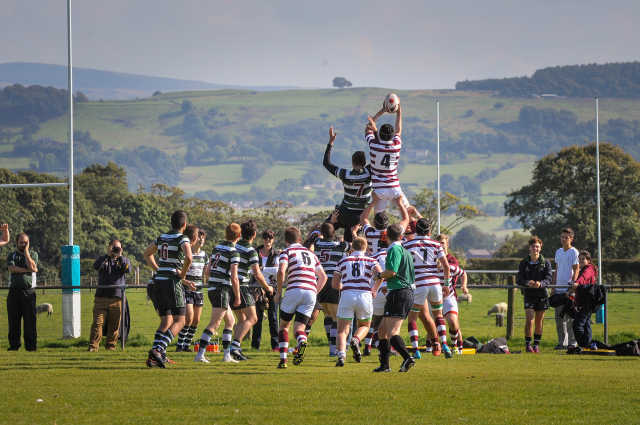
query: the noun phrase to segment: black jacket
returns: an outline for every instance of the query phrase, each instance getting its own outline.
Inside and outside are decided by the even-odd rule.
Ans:
[[[100,288],[101,285],[119,285],[124,286],[126,282],[125,279],[125,274],[129,272],[131,267],[129,259],[123,256],[122,256],[115,260],[108,255],[103,255],[94,261],[94,267],[98,272],[98,288],[96,291],[96,297],[113,297],[122,298],[122,288]]]
[[[524,289],[524,295],[527,297],[546,297],[548,296],[546,288],[552,282],[552,269],[549,261],[540,256],[537,263],[533,264],[530,263],[530,256],[526,256],[520,263],[516,282],[516,284]],[[531,288],[526,284],[531,280],[541,282],[541,288]]]

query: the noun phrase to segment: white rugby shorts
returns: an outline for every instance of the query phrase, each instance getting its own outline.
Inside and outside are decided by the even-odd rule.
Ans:
[[[341,293],[337,314],[338,319],[344,319],[351,320],[355,317],[358,320],[370,320],[372,316],[373,312],[372,296],[370,291],[350,290],[341,292]]]
[[[428,286],[424,286],[416,287],[414,294],[414,305],[425,305],[427,300],[430,304],[442,304],[443,301],[442,286],[439,284]]]
[[[316,303],[316,293],[313,291],[294,288],[286,291],[280,303],[280,309],[286,313],[292,314],[298,312],[308,317],[311,317]]]
[[[457,315],[458,315],[458,305],[457,300],[453,292],[450,295],[444,298],[443,307],[443,316],[445,316],[449,313],[453,313]]]
[[[394,201],[396,198],[400,197],[402,198],[402,202],[405,207],[409,207],[410,205],[408,201],[401,188],[402,187],[394,187],[390,188],[382,188],[374,189],[374,192],[379,199],[376,202],[374,206],[374,212],[385,211],[390,201]]]
[[[373,315],[378,316],[384,316],[384,309],[386,301],[386,295],[380,291],[379,291],[376,297],[377,298],[374,298],[372,303],[373,307]]]

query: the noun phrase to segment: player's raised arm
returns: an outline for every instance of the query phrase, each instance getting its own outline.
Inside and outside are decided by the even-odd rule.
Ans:
[[[402,107],[399,103],[397,106],[396,116],[395,129],[395,134],[399,137],[401,136],[402,128]]]
[[[326,147],[323,160],[323,165],[332,175],[338,176],[339,169],[336,165],[331,162],[331,153],[333,146],[333,144],[336,138],[336,134],[333,127],[330,127],[329,132],[329,141]]]
[[[400,226],[405,230],[410,221],[410,217],[407,209],[402,202],[398,202],[398,207],[400,210],[402,218],[400,222],[399,221]]]
[[[361,214],[360,219],[360,224],[365,225],[370,225],[369,219],[368,218],[370,214],[372,209],[374,208],[375,202],[372,202],[365,208]]]

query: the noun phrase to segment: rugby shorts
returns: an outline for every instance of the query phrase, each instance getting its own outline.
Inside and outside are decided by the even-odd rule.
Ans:
[[[388,292],[386,299],[384,311],[384,316],[405,319],[407,316],[414,303],[414,291],[410,288],[401,288],[403,289],[392,290]]]
[[[341,293],[341,294],[337,312],[337,318],[340,319],[352,320],[354,317],[360,321],[370,320],[373,314],[372,296],[370,291],[358,290],[348,290]]]

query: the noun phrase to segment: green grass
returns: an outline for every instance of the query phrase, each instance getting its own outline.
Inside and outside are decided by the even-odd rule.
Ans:
[[[327,347],[320,319],[313,328],[310,348],[303,364],[283,371],[275,368],[278,356],[265,348],[261,351],[245,350],[252,357],[246,364],[228,365],[221,364],[219,354],[210,355],[211,365],[194,364],[190,353],[175,353],[170,356],[178,363],[166,370],[147,369],[143,363],[157,320],[142,290],[129,290],[132,313],[132,332],[137,346],[128,346],[125,352],[86,353],[86,341],[91,319],[92,294],[84,291],[82,302],[82,338],[78,341],[61,340],[61,296],[56,290],[38,294],[38,302],[54,303],[54,317],[40,316],[38,321],[39,347],[38,353],[6,352],[6,338],[0,341],[0,406],[3,423],[19,424],[36,423],[132,423],[283,423],[294,418],[296,422],[312,424],[344,423],[404,423],[444,422],[477,424],[531,423],[635,423],[639,411],[640,369],[637,358],[566,356],[551,349],[555,341],[554,321],[549,311],[541,355],[525,354],[458,356],[448,360],[427,355],[407,374],[392,373],[381,376],[370,373],[377,364],[374,357],[365,358],[362,364],[355,364],[349,356],[345,369],[337,369],[326,355]],[[462,332],[467,336],[473,335],[481,339],[504,335],[504,328],[495,328],[493,317],[486,317],[486,312],[495,302],[507,300],[505,290],[473,290],[474,302],[461,305]],[[638,335],[640,293],[610,294],[610,332],[616,338],[629,339]],[[512,350],[522,350],[522,296],[516,295],[515,337],[509,342]],[[594,336],[601,339],[603,325],[594,325]],[[5,312],[0,317],[0,329],[7,329]],[[392,368],[397,371],[400,361],[393,357]],[[208,301],[203,316],[204,322],[210,313]],[[3,292],[0,305],[6,305]]]

